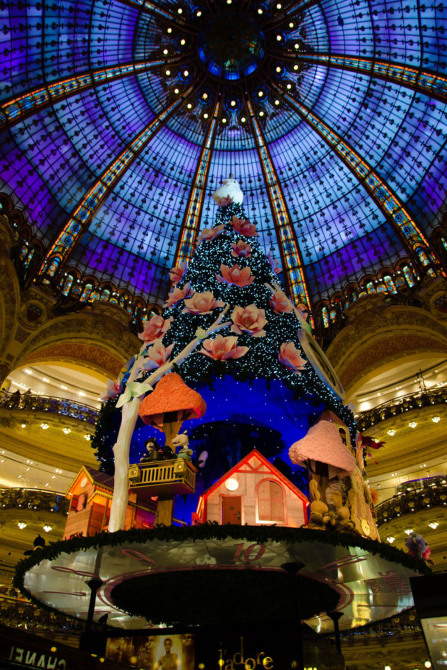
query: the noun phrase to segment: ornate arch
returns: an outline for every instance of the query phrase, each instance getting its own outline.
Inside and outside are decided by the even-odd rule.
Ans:
[[[374,375],[375,371],[379,368],[410,355],[432,352],[447,356],[447,325],[431,313],[421,308],[404,305],[387,305],[380,296],[371,295],[354,304],[349,311],[349,324],[337,335],[328,349],[327,354],[337,373],[348,397],[363,383]]]

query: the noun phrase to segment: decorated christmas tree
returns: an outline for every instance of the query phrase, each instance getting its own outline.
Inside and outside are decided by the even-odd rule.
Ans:
[[[353,415],[343,403],[343,391],[329,361],[313,339],[303,304],[295,306],[278,280],[274,265],[258,244],[256,227],[245,218],[240,190],[222,196],[217,190],[218,208],[214,227],[202,230],[190,264],[171,269],[172,286],[162,314],[151,314],[140,334],[141,348],[127,365],[123,378],[110,383],[94,442],[104,468],[114,462],[113,498],[108,519],[108,499],[99,516],[106,532],[61,542],[43,561],[30,559],[20,567],[16,582],[23,591],[67,613],[90,611],[86,595],[78,585],[86,579],[86,564],[98,570],[101,607],[119,627],[146,627],[147,621],[190,624],[215,623],[220,636],[221,624],[271,621],[275,616],[270,603],[278,604],[278,620],[312,617],[315,630],[332,631],[332,619],[320,613],[341,610],[344,629],[362,624],[366,600],[370,620],[382,618],[385,597],[388,616],[412,605],[401,595],[410,593],[408,579],[425,566],[378,540],[371,495],[364,472],[364,450],[381,446],[356,433]],[[182,528],[171,524],[179,514],[172,504],[197,494],[197,468],[203,486],[193,514]],[[51,579],[64,579],[48,592],[48,561],[55,563]],[[143,503],[157,506],[153,525]],[[302,472],[309,479],[308,488],[293,480]],[[198,458],[191,462],[193,448]]]
[[[355,438],[355,422],[352,414],[342,401],[342,390],[329,362],[312,337],[304,304],[295,305],[286,294],[277,274],[277,263],[266,255],[259,244],[256,227],[246,219],[242,204],[242,192],[233,181],[231,196],[222,197],[218,190],[215,195],[218,206],[214,227],[202,230],[189,267],[184,263],[170,271],[172,286],[162,314],[150,316],[139,336],[143,343],[138,355],[129,361],[127,371],[120,383],[110,385],[111,396],[100,422],[94,444],[103,463],[110,466],[111,454],[109,432],[117,429],[116,412],[122,408],[123,418],[117,441],[121,445],[125,431],[125,447],[115,449],[115,471],[118,452],[127,454],[120,467],[123,490],[125,468],[130,460],[138,460],[141,454],[135,452],[137,409],[144,397],[167,372],[175,372],[205,399],[209,409],[188,426],[190,437],[204,466],[203,479],[208,486],[255,446],[290,478],[302,478],[297,467],[293,468],[287,452],[291,444],[304,437],[325,411],[332,411],[346,427],[353,443]],[[155,428],[144,431],[146,437],[154,435]]]

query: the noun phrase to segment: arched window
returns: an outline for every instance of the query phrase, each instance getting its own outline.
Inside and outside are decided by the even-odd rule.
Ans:
[[[325,305],[322,309],[321,313],[322,313],[323,324],[325,328],[328,328],[329,326],[329,319],[328,310],[326,306]]]
[[[338,429],[340,437],[343,443],[344,444],[349,447],[351,446],[351,443],[349,431],[348,431],[342,426],[338,426]]]
[[[285,521],[285,517],[284,496],[282,487],[277,482],[269,480],[266,480],[261,482],[257,490],[258,514],[259,521],[272,521],[276,522],[281,521]]]
[[[60,258],[55,257],[52,261],[49,266],[46,272],[50,277],[54,276],[55,273],[60,264]],[[49,281],[45,282],[48,283],[48,282]]]
[[[429,265],[429,260],[426,253],[422,248],[418,248],[417,251],[417,253],[421,262],[423,266],[425,266]]]
[[[391,276],[387,275],[384,278],[385,283],[387,288],[389,292],[394,293],[396,293],[396,288],[392,279]]]
[[[403,272],[406,280],[409,287],[413,287],[415,283],[414,278],[414,276],[412,270],[408,265],[403,268]]]
[[[63,295],[66,296],[69,294],[71,286],[72,286],[74,279],[72,275],[68,275],[65,280],[62,291]]]
[[[89,298],[92,291],[92,284],[87,283],[85,286],[80,299],[82,303],[83,302],[88,301]]]

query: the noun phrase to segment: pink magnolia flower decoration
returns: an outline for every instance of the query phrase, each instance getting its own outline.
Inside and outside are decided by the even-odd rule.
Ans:
[[[292,304],[283,291],[277,289],[272,295],[270,299],[270,305],[275,313],[279,314],[284,313],[291,313],[293,309]]]
[[[174,287],[170,292],[167,300],[164,304],[164,308],[171,308],[177,304],[180,301],[188,297],[191,293],[190,286],[188,282],[183,288]]]
[[[101,401],[105,403],[109,400],[109,399],[114,398],[119,394],[120,390],[120,384],[115,381],[109,380],[107,380],[107,389],[105,394],[101,397]]]
[[[226,303],[215,299],[213,294],[210,290],[203,293],[194,293],[192,297],[184,301],[185,307],[182,312],[188,312],[195,315],[202,315],[211,313],[215,309],[219,307],[223,307]]]
[[[169,277],[171,281],[174,285],[178,283],[183,277],[187,270],[187,264],[188,263],[184,262],[179,266],[173,267],[169,272]]]
[[[247,237],[253,237],[258,236],[255,225],[249,223],[249,221],[240,219],[234,216],[233,217],[231,223],[233,226],[234,231],[239,233]]]
[[[245,242],[242,240],[238,240],[238,243],[231,243],[232,249],[231,255],[234,257],[242,257],[249,258],[251,254],[252,248],[250,244]]]
[[[288,368],[297,372],[304,369],[306,364],[305,360],[301,358],[300,351],[296,349],[295,344],[291,342],[281,344],[278,358],[280,362]]]
[[[281,268],[277,260],[273,258],[273,257],[270,252],[267,256],[270,265],[273,271],[277,274],[281,273]]]
[[[148,357],[143,364],[143,368],[146,370],[152,370],[157,368],[167,362],[174,346],[174,342],[166,348],[163,345],[161,339],[156,339],[153,345],[148,351]]]
[[[199,235],[197,243],[199,244],[203,241],[208,241],[212,240],[221,235],[224,231],[224,226],[223,224],[210,229],[203,229]]]
[[[231,316],[233,323],[231,330],[238,334],[247,333],[255,337],[265,336],[265,332],[263,329],[267,322],[264,309],[258,309],[254,303],[244,308],[237,305],[234,309]]]
[[[220,207],[225,207],[231,204],[232,204],[233,200],[231,196],[225,196],[227,197],[215,198],[216,204]]]
[[[240,358],[248,352],[249,348],[245,346],[237,346],[237,337],[233,336],[225,337],[220,334],[219,333],[215,339],[206,339],[203,343],[204,348],[199,352],[215,360],[223,360]]]
[[[220,268],[221,270],[222,276],[217,276],[218,281],[223,283],[232,284],[236,285],[240,287],[244,287],[250,285],[254,281],[254,277],[251,273],[251,267],[242,268],[237,264],[230,268],[222,264]]]
[[[139,339],[146,343],[150,343],[158,339],[161,339],[165,333],[170,327],[171,323],[173,319],[172,317],[166,320],[160,315],[155,315],[149,320],[144,323],[144,328],[143,332],[138,334]]]
[[[298,303],[300,304],[296,305],[296,309],[302,313],[303,318],[307,318],[309,312],[308,311],[307,306],[302,303]]]

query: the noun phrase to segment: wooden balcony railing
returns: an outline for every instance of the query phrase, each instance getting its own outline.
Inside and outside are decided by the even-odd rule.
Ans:
[[[129,481],[131,489],[139,489],[144,488],[150,490],[151,496],[168,496],[180,494],[186,494],[194,492],[195,488],[196,469],[191,462],[186,459],[181,458],[174,460],[158,461],[131,465],[129,469]]]

